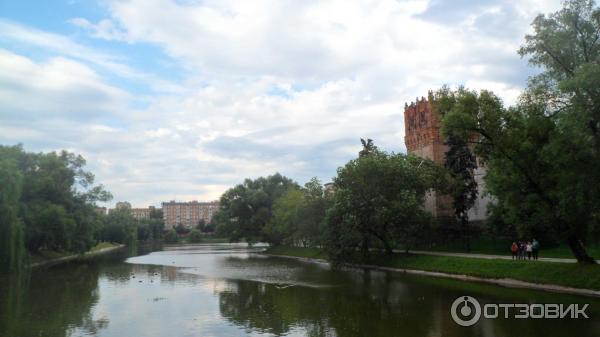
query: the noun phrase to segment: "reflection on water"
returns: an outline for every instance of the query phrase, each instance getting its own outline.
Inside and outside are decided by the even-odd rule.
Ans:
[[[261,256],[241,245],[197,245],[173,247],[128,259],[116,258],[85,264],[76,264],[0,279],[0,336],[284,336],[569,336],[597,336],[600,329],[599,301],[586,298],[504,288],[486,285],[381,272],[356,270],[332,271],[326,264],[312,264],[287,259]],[[509,319],[483,320],[471,328],[460,327],[452,321],[449,310],[452,302],[460,295],[471,295],[486,303],[590,303],[591,320],[519,320]]]
[[[42,276],[37,273],[25,275],[18,275],[0,280],[0,335],[7,336],[67,336],[76,331],[92,335],[108,325],[107,317],[92,318],[90,310],[99,300],[98,289],[99,271],[95,266],[81,265],[69,268],[68,272],[59,272],[47,273]]]

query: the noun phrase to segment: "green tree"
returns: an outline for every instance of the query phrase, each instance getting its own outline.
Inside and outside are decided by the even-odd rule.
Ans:
[[[467,139],[473,134],[477,135],[475,152],[486,162],[487,171],[486,182],[487,188],[498,200],[493,209],[497,218],[502,218],[502,223],[515,225],[522,235],[540,235],[567,243],[578,261],[592,263],[596,262],[586,252],[583,243],[589,235],[590,227],[595,227],[600,217],[600,10],[594,7],[594,1],[574,0],[565,2],[561,10],[548,16],[539,15],[532,24],[534,33],[525,37],[525,43],[519,51],[522,56],[529,56],[531,64],[542,67],[543,71],[532,78],[527,89],[515,107],[505,109],[499,98],[487,91],[477,93],[462,89],[454,92],[444,89],[438,93],[441,109],[448,112],[443,121],[445,132]]]
[[[167,243],[171,244],[178,243],[179,241],[179,237],[175,229],[170,229],[164,236],[164,242]]]
[[[202,231],[203,231],[207,224],[205,220],[204,219],[200,219],[195,227],[197,230]]]
[[[137,239],[137,222],[128,209],[113,209],[104,219],[104,224],[101,237],[103,241],[113,242],[127,244]]]
[[[350,257],[359,249],[365,256],[373,245],[381,246],[389,255],[398,243],[411,244],[423,234],[422,230],[429,217],[422,207],[426,191],[434,188],[442,189],[445,179],[443,169],[428,160],[409,155],[397,154],[377,151],[351,161],[338,170],[338,174],[334,181],[336,190],[333,207],[327,214],[328,222],[326,246],[330,256],[334,261]]]
[[[184,224],[179,223],[175,228],[176,231],[178,235],[181,235],[186,234],[190,232],[190,229],[183,225]]]
[[[318,246],[322,244],[326,213],[331,203],[330,199],[325,198],[324,188],[319,179],[313,176],[304,186],[302,190],[303,194],[303,201],[299,210],[299,219],[297,232],[296,236],[301,243],[305,246],[309,245]]]
[[[558,183],[562,194],[559,207],[560,217],[574,223],[559,228],[560,233],[566,232],[569,245],[580,261],[592,262],[580,243],[580,239],[585,240],[589,232],[589,226],[596,227],[600,217],[600,11],[591,0],[566,0],[562,9],[547,16],[541,14],[533,22],[534,33],[525,37],[525,43],[519,51],[522,56],[528,56],[531,64],[542,67],[543,71],[532,79],[525,99],[529,105],[541,105],[545,115],[556,126],[547,148],[553,155],[558,155],[556,165],[564,166],[564,171]]]
[[[192,243],[198,243],[202,242],[202,235],[200,231],[196,229],[195,229],[191,231],[189,237],[189,241]]]
[[[203,227],[201,231],[204,233],[214,233],[216,229],[216,224],[217,220],[214,215],[209,222]]]
[[[265,226],[263,230],[267,242],[275,245],[286,244],[295,245],[296,236],[301,218],[300,212],[303,202],[303,192],[297,186],[290,186],[286,192],[273,203],[273,216]]]
[[[466,140],[462,138],[450,135],[447,139],[448,151],[446,152],[444,165],[454,179],[452,192],[454,213],[461,226],[462,237],[465,241],[467,251],[470,250],[469,231],[469,221],[468,210],[473,207],[477,199],[478,191],[478,186],[475,177],[475,171],[477,168],[476,158],[472,152]]]
[[[147,221],[140,220],[136,220],[136,229],[137,231],[136,235],[136,239],[140,241],[145,241],[152,240],[153,238],[152,233],[149,222]]]
[[[6,259],[6,269],[14,270],[15,266],[19,265],[23,255],[23,245],[30,253],[36,253],[41,250],[55,250],[77,252],[83,252],[89,250],[99,238],[102,225],[100,217],[94,210],[96,202],[109,200],[111,196],[102,185],[94,185],[94,175],[85,169],[85,158],[66,151],[45,153],[27,153],[20,144],[15,146],[0,146],[0,181],[0,195],[4,196],[0,201],[0,230],[2,234],[2,250],[0,258]],[[10,197],[3,194],[10,191]]]
[[[99,201],[107,201],[111,196],[101,185],[95,186],[93,173],[84,170],[85,161],[82,157],[65,151],[46,153],[26,153],[21,146],[0,146],[0,159],[14,162],[22,180],[18,203],[18,217],[23,223],[25,243],[28,250],[35,253],[41,249],[55,249],[82,252],[88,250],[95,242],[94,234],[98,233],[99,217],[94,211],[94,204]]]
[[[162,236],[164,229],[164,222],[161,215],[159,218],[153,217],[152,216],[148,219],[142,219],[138,221],[138,226],[146,228],[141,231],[146,231],[148,232],[145,237],[138,234],[138,240],[160,240]],[[139,234],[139,229],[138,232]]]
[[[230,189],[223,194],[220,200],[220,208],[215,217],[217,224],[217,232],[221,235],[228,237],[233,241],[244,239],[249,242],[257,242],[265,239],[264,232],[265,225],[271,220],[273,203],[282,195],[287,191],[290,186],[297,186],[297,184],[288,178],[277,173],[271,176],[258,178],[254,180],[247,179],[242,183]]]
[[[18,201],[20,197],[22,185],[22,176],[17,167],[15,161],[4,159],[0,161],[0,272],[14,271],[20,268],[24,255],[24,243],[22,223],[18,216]]]
[[[305,184],[303,188],[292,186],[279,198],[275,202],[273,206],[273,216],[269,222],[265,227],[264,231],[267,241],[273,244],[301,245],[305,247],[310,245],[317,246],[321,244],[326,210],[330,201],[324,197],[324,189],[319,180],[315,177]]]
[[[163,220],[163,211],[162,209],[152,208],[150,210],[150,218],[152,219],[159,220]]]
[[[47,249],[59,251],[70,250],[72,235],[75,229],[76,224],[72,217],[68,215],[66,210],[62,205],[50,204],[46,204],[41,207],[35,217],[37,223],[43,226],[40,230],[41,234],[39,238],[41,241],[41,245]]]
[[[361,138],[360,140],[363,147],[359,153],[360,157],[369,155],[378,151],[378,149],[374,144],[373,140],[372,139],[368,139],[366,140]]]
[[[589,151],[575,145],[567,146],[561,134],[567,131],[559,129],[557,121],[547,115],[546,105],[533,103],[526,98],[515,107],[506,109],[498,97],[486,90],[479,93],[461,89],[454,92],[443,90],[438,93],[437,99],[445,112],[443,122],[444,133],[468,139],[477,134],[475,152],[486,163],[486,188],[496,199],[496,205],[492,208],[496,217],[501,217],[504,224],[515,224],[520,234],[524,236],[544,236],[549,240],[553,239],[566,241],[579,261],[591,261],[581,244],[589,224],[597,212],[597,208],[594,204],[594,187],[590,188],[592,180],[588,171]]]

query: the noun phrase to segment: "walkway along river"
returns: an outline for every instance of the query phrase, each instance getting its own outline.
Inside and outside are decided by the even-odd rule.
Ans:
[[[357,269],[331,270],[328,265],[260,255],[243,245],[207,244],[166,247],[162,250],[128,258],[118,255],[97,261],[64,265],[20,275],[0,278],[0,336],[22,337],[33,336],[158,336],[162,337],[197,336],[455,336],[523,337],[536,336],[598,336],[600,332],[600,299],[550,293],[390,272]],[[455,299],[464,295],[472,296],[482,303],[527,303],[588,304],[587,312],[589,319],[482,319],[471,327],[458,326],[452,319],[450,309]]]

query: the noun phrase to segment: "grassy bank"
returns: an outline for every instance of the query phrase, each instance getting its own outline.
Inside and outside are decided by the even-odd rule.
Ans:
[[[510,247],[513,241],[507,240],[495,240],[486,238],[471,239],[470,245],[471,249],[469,253],[499,255],[510,255]],[[573,254],[567,245],[563,245],[556,247],[542,247],[540,251],[540,257],[557,258],[574,258]],[[424,250],[444,252],[466,253],[467,252],[464,246],[464,242],[457,242],[456,241],[433,246],[419,247],[420,250]],[[600,259],[600,246],[592,244],[586,247],[588,254],[596,259]]]
[[[204,236],[203,235],[201,242],[199,243],[230,243],[229,238],[222,237]]]
[[[29,265],[39,265],[62,259],[66,259],[70,257],[76,257],[82,255],[71,252],[67,252],[47,251],[43,250],[38,253],[29,255]],[[122,245],[114,243],[106,242],[101,242],[92,248],[84,254],[92,254],[99,251],[103,249],[112,248],[116,248]]]
[[[366,261],[360,263],[397,268],[441,272],[453,274],[461,274],[486,278],[509,278],[534,283],[558,285],[577,288],[600,290],[600,266],[544,262],[500,260],[496,259],[484,259],[407,254],[393,254],[392,256],[374,255]],[[324,259],[327,257],[322,250],[314,248],[286,247],[275,247],[267,250],[268,254]]]

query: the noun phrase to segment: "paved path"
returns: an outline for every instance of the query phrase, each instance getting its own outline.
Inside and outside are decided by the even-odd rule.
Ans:
[[[498,259],[511,260],[513,256],[507,255],[496,255],[486,254],[464,253],[441,252],[429,251],[413,250],[409,250],[409,253],[427,255],[443,256],[460,257],[474,258],[487,259]],[[550,262],[567,263],[575,263],[578,261],[575,259],[559,258],[549,258],[539,257],[538,261]],[[395,250],[395,252],[406,252],[403,250]]]

